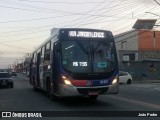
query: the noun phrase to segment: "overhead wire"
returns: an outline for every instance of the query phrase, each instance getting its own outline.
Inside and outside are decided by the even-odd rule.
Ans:
[[[1,42],[0,46],[5,46],[14,48],[18,49],[22,49],[30,51],[32,51],[32,50],[27,48],[21,47],[19,47],[15,46],[2,43]]]
[[[91,14],[94,14],[98,11],[95,11],[98,7],[102,5],[106,0],[103,0],[102,2],[93,8],[86,12],[90,13],[88,12],[94,12]],[[85,16],[80,17],[71,21],[71,22],[74,21],[75,24],[75,21],[79,23],[83,20],[85,19],[86,21],[87,19],[88,18],[92,16],[91,15],[84,17]],[[73,24],[71,25],[64,25],[63,27],[71,26],[75,26]],[[98,10],[101,11],[103,9]],[[113,2],[113,1],[112,0],[112,2]],[[110,4],[110,3],[109,2],[109,4]]]
[[[130,21],[130,23],[129,22],[128,25],[115,31],[112,32],[118,32],[129,27],[129,25],[130,27],[132,22],[132,26],[133,26],[133,25],[132,21],[131,23]],[[144,13],[143,13],[138,16],[141,16],[140,19],[143,15],[144,17]],[[122,23],[118,23],[120,24],[117,24],[117,26],[122,25]],[[126,24],[126,23],[125,22],[125,24]]]
[[[104,10],[106,11],[99,13],[102,15],[104,15],[106,12],[108,14],[109,12],[110,10],[111,12],[111,9],[107,10],[108,9],[105,10],[105,7],[110,8],[109,4],[108,6],[107,4],[103,9]],[[121,2],[113,6],[112,5],[111,8],[121,5],[119,4],[123,2],[122,0]],[[97,19],[99,17],[96,17],[92,16],[95,18],[91,18],[91,16],[89,21]],[[113,14],[113,10],[111,14],[109,14],[109,15],[116,16]],[[123,8],[124,7],[121,7],[121,11]],[[130,4],[131,4],[131,3],[130,2]],[[123,5],[124,5],[124,4],[123,3]]]
[[[41,36],[40,36],[28,38],[16,40],[3,41],[0,42],[1,45],[1,43],[10,42],[15,42],[19,41],[32,40],[33,43],[33,39],[37,40],[35,39],[38,38],[47,37],[49,35],[43,35]]]
[[[57,14],[57,12],[65,14],[70,12],[59,10],[58,10],[51,8],[53,9],[47,8],[45,8],[37,6],[24,4],[15,2],[11,2],[6,0],[1,0],[0,2],[7,4],[14,5],[22,7],[23,6],[24,7],[28,7],[26,8],[21,8],[15,7],[1,6],[0,7],[8,8],[15,9],[25,10],[28,11],[39,12],[54,13],[56,12]],[[33,9],[28,9],[28,8],[32,8]]]
[[[46,27],[50,27],[52,25],[47,25],[49,26],[38,27],[34,28],[30,28],[33,29]],[[0,33],[1,34],[13,32],[19,32],[19,30],[17,31],[12,31]],[[92,9],[88,11],[87,12],[91,11],[97,7],[101,5],[102,4],[98,4],[97,6]],[[24,30],[20,30],[20,31],[31,30],[29,29],[22,29]],[[70,21],[68,22],[74,22],[72,21],[74,20]],[[102,1],[104,2],[106,0]],[[67,21],[66,23],[68,23]],[[59,24],[61,24],[60,22]]]
[[[82,13],[82,12],[75,13],[71,12],[64,10],[66,11],[62,10],[52,9],[54,8],[50,9],[52,8],[45,8],[33,5],[24,4],[20,3],[7,1],[6,0],[4,1],[0,1],[0,2],[8,4],[15,5],[22,7],[22,6],[31,8],[33,9],[20,8],[14,7],[12,8],[15,9],[13,8],[18,9],[26,10],[31,11],[32,11],[32,10],[36,12],[42,12],[40,11],[44,12],[48,12],[51,13],[49,12],[53,13],[54,10],[57,14],[57,12],[67,15],[65,14],[75,15],[82,14],[83,15],[87,15],[87,13],[88,11]],[[100,4],[104,3],[105,2],[100,2]],[[8,6],[0,6],[2,7],[6,7]],[[34,9],[38,9],[39,10],[34,10]],[[13,7],[7,7],[10,8],[11,8]],[[50,11],[45,11],[48,10]]]
[[[96,19],[95,18],[94,16],[90,16],[86,17],[85,19],[83,19],[80,21],[76,21],[76,23],[74,24],[77,24],[72,26],[76,26],[78,24],[80,23],[78,22],[82,23],[84,20],[84,22],[89,21],[91,21],[91,19]],[[108,6],[114,3],[113,2],[113,1],[109,3],[103,7],[101,11],[97,11],[93,14],[97,14],[97,13],[102,11],[103,10]],[[93,17],[94,18],[92,18],[92,17]]]
[[[18,32],[18,31],[17,30],[17,32]]]
[[[17,22],[19,22],[18,20]],[[43,19],[43,18],[42,17],[42,19]]]
[[[49,4],[47,3],[51,4],[49,3],[58,4],[75,4],[73,5],[78,4],[78,5],[81,4],[90,4],[101,3],[103,2],[92,2],[94,1],[90,2],[86,2],[88,1],[82,2],[61,2],[47,1],[41,1],[37,0],[39,1],[29,0],[18,0],[24,2],[28,2],[35,3],[33,2],[37,3],[37,2],[41,3],[45,3]],[[108,1],[110,0],[106,0]]]
[[[89,22],[91,23],[86,23],[89,24],[93,24],[93,22]],[[12,31],[15,32],[20,32],[18,31]],[[86,24],[81,24],[84,25]],[[48,27],[50,26],[45,26]],[[3,34],[4,34],[4,33],[3,32]]]
[[[123,17],[121,19],[123,19],[123,20],[120,21],[113,25],[113,24],[109,24],[109,25],[107,25],[107,28],[112,28],[116,26],[122,25],[124,23],[126,24],[126,20],[125,19],[123,19]],[[144,9],[144,7],[137,8],[136,10],[139,10],[140,11],[141,9]],[[141,13],[141,16],[142,16],[142,14],[144,14],[144,13]],[[133,12],[135,11],[135,10]],[[125,16],[124,17],[125,17]]]
[[[90,21],[95,21],[95,25],[97,23],[97,21],[101,20],[97,17],[94,18],[95,18],[90,20]],[[112,20],[112,21],[119,21],[119,20]],[[106,12],[104,12],[102,14],[106,13]],[[114,14],[112,14],[114,16]],[[106,19],[105,17],[104,19]],[[108,11],[107,11],[108,12]],[[127,18],[128,19],[128,18]],[[95,20],[96,20],[96,21]]]

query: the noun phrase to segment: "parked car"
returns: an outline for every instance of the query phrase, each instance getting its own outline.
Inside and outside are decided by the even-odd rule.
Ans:
[[[132,77],[129,73],[124,71],[120,71],[119,74],[119,83],[123,83],[130,84],[132,83]]]
[[[11,76],[16,77],[17,75],[17,73],[15,72],[11,72]]]
[[[13,84],[13,80],[9,72],[0,72],[0,86],[8,86],[12,88],[13,88],[14,82]]]

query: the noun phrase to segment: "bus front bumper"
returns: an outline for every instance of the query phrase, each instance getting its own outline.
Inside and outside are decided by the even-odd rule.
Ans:
[[[63,84],[59,84],[59,95],[62,96],[87,96],[91,94],[89,93],[96,93],[97,91],[97,95],[101,95],[112,94],[118,94],[119,92],[119,83],[115,83],[117,84],[104,86],[99,86],[85,87],[81,87],[71,86]]]

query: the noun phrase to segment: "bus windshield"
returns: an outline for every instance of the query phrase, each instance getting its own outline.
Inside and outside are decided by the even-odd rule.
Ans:
[[[113,50],[113,43],[109,42],[105,40],[98,41],[84,40],[81,41],[77,40],[73,40],[71,41],[62,41],[62,64],[65,69],[73,73],[100,73],[109,72],[115,69],[116,65],[116,53],[114,48]]]

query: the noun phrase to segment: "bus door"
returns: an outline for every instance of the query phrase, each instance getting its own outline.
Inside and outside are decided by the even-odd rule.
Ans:
[[[37,56],[37,65],[36,66],[37,70],[36,68],[37,74],[36,75],[37,87],[41,86],[40,85],[40,68],[39,70],[40,66],[39,68],[40,64],[40,53],[38,53]]]
[[[60,49],[59,51],[59,44],[57,41],[56,43],[52,43],[54,44],[53,47],[53,56],[52,67],[53,65],[52,69],[53,83],[53,90],[56,94],[58,91],[58,83],[59,79],[58,81],[59,77],[59,55],[60,57],[59,53]]]
[[[32,71],[33,63],[33,55],[30,61],[29,68],[29,80],[31,85],[32,83],[32,76],[33,72],[32,74],[33,70]]]

